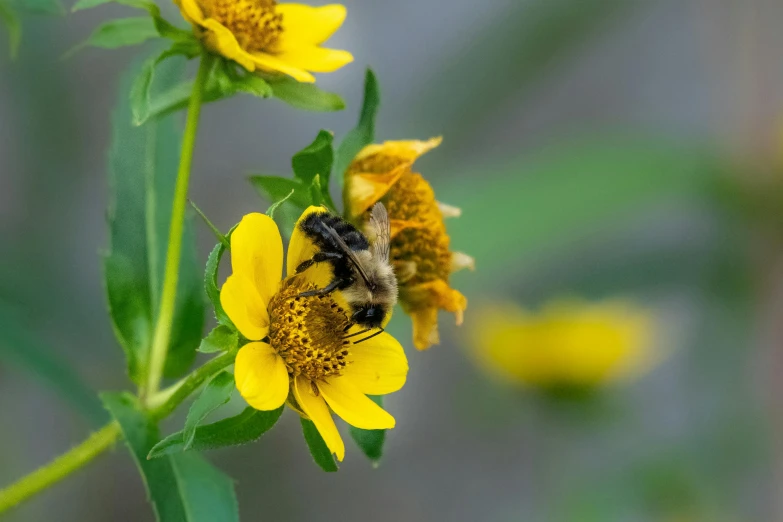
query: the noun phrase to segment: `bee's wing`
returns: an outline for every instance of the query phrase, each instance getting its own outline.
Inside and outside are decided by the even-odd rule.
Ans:
[[[368,277],[361,262],[350,248],[340,236],[335,229],[327,225],[324,225],[327,231],[332,237],[343,252],[356,268],[360,275],[369,286],[370,284]]]
[[[373,230],[375,238],[373,245],[373,253],[376,258],[381,261],[388,262],[390,250],[391,232],[390,223],[387,211],[382,203],[378,202],[372,208],[369,222]]]

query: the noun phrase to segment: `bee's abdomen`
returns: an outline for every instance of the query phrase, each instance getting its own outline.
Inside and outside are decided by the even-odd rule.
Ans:
[[[341,250],[331,235],[328,231],[327,227],[334,229],[350,249],[356,251],[369,249],[369,243],[365,236],[352,225],[340,217],[325,212],[311,213],[301,222],[300,226],[303,232],[308,235],[322,251],[328,251],[332,252]]]

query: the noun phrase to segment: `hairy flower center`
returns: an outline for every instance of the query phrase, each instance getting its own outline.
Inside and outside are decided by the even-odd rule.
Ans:
[[[290,375],[295,376],[302,375],[313,381],[334,375],[339,375],[346,366],[351,344],[350,340],[344,338],[346,329],[351,324],[344,310],[329,295],[306,297],[299,297],[299,293],[316,288],[312,283],[308,284],[303,277],[294,276],[286,279],[282,284],[282,288],[271,300],[269,306],[270,320],[269,343],[283,359]]]
[[[266,50],[275,43],[283,30],[282,21],[284,16],[276,12],[276,0],[202,0],[202,6],[207,16],[214,19],[227,28],[233,33],[241,47],[247,51],[259,51]]]
[[[384,199],[390,218],[394,219],[424,223],[422,227],[406,229],[397,234],[391,243],[390,255],[393,263],[412,262],[416,264],[416,272],[412,279],[404,283],[413,285],[438,279],[448,281],[451,270],[451,253],[449,249],[450,240],[445,228],[442,216],[438,207],[433,190],[420,174],[406,172],[391,188]]]

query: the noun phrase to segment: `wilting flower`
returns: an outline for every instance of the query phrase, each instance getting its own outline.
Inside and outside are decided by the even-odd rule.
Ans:
[[[326,286],[331,278],[330,268],[324,264],[314,266],[300,274],[281,279],[283,260],[282,238],[274,221],[265,215],[254,213],[245,216],[231,235],[231,262],[233,271],[221,289],[221,304],[242,335],[251,341],[240,349],[235,362],[235,377],[237,388],[248,404],[259,410],[274,410],[287,401],[291,407],[313,421],[330,450],[342,461],[344,454],[344,445],[330,413],[330,409],[351,425],[364,429],[383,429],[395,427],[394,418],[365,395],[385,395],[399,390],[405,383],[408,367],[402,347],[392,336],[384,332],[358,344],[359,336],[350,337],[358,328],[351,323],[338,292],[323,296],[299,297],[301,292]],[[300,263],[311,258],[318,249],[297,227],[290,241],[287,256],[287,272],[292,275]],[[321,208],[310,206],[300,219]]]
[[[476,315],[472,335],[472,344],[481,363],[490,370],[512,381],[527,385],[549,389],[585,389],[642,373],[659,360],[651,349],[653,319],[647,312],[631,307],[628,303],[617,301],[590,304],[575,300],[562,300],[550,303],[537,313],[531,313],[512,303],[496,304],[479,311]]]
[[[346,172],[345,193],[346,209],[350,219],[356,222],[366,222],[368,209],[377,201],[382,201],[387,209],[392,227],[391,258],[399,283],[401,304],[405,312],[412,317],[414,345],[422,351],[439,342],[437,316],[439,309],[455,313],[457,325],[461,324],[468,300],[460,293],[450,287],[449,280],[452,273],[463,268],[474,269],[474,260],[465,254],[450,251],[450,241],[443,219],[460,215],[459,209],[438,202],[430,185],[421,175],[411,170],[416,158],[441,144],[441,138],[433,138],[427,141],[392,141],[365,147],[356,157]]]
[[[268,72],[286,74],[301,82],[315,82],[311,72],[332,72],[351,62],[353,58],[349,52],[320,47],[342,24],[346,15],[345,7],[338,4],[316,7],[293,3],[279,4],[274,0],[175,0],[186,20],[193,24],[195,30],[209,49],[227,58],[235,61],[251,72],[257,69]]]

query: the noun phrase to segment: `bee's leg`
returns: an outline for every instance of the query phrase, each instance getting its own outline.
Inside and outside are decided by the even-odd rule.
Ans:
[[[311,267],[312,265],[330,260],[339,259],[343,257],[343,255],[339,253],[329,252],[318,252],[310,259],[305,261],[298,265],[296,269],[296,273],[298,274]]]
[[[346,339],[369,332],[373,328],[367,328],[365,329],[343,337],[343,339]]]
[[[360,340],[353,343],[354,344],[358,344],[368,340],[378,335],[379,335],[385,331],[383,328],[378,328],[380,329],[376,332]]]
[[[321,289],[316,289],[303,292],[297,295],[299,297],[309,297],[322,295],[326,295],[337,289],[340,285],[344,283],[344,279],[334,279],[330,284],[325,287]]]

